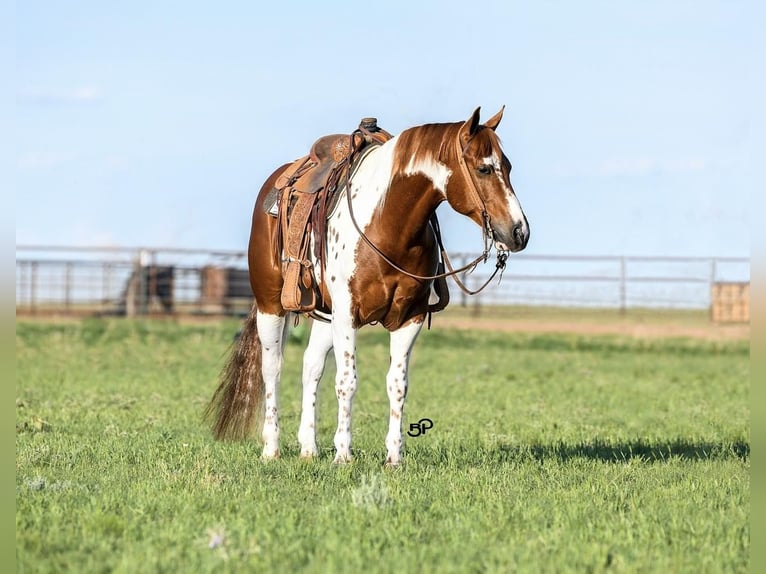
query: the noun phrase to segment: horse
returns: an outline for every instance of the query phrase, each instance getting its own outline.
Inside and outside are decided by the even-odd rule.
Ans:
[[[378,323],[390,332],[390,364],[385,381],[390,406],[385,465],[392,468],[402,464],[402,423],[404,404],[408,389],[408,367],[411,351],[429,311],[440,261],[439,248],[441,241],[433,214],[444,200],[457,212],[470,218],[482,229],[486,245],[495,246],[498,256],[523,250],[529,241],[529,224],[510,182],[511,165],[496,133],[505,107],[482,124],[478,107],[466,121],[427,124],[408,128],[370,151],[358,162],[340,193],[347,194],[328,219],[323,239],[326,258],[320,265],[314,258],[315,273],[327,300],[325,321],[314,320],[303,357],[302,386],[302,408],[298,434],[301,458],[318,457],[316,434],[316,396],[328,354],[333,351],[336,364],[335,392],[338,403],[337,426],[334,437],[335,465],[352,461],[351,438],[352,404],[357,387],[356,348],[357,330],[365,325]],[[292,314],[283,307],[280,296],[284,280],[278,254],[274,245],[278,220],[268,214],[263,202],[290,164],[284,164],[266,180],[255,202],[248,252],[249,277],[255,301],[206,411],[216,439],[245,439],[251,435],[257,419],[263,420],[263,459],[280,458],[278,394],[285,344]]]

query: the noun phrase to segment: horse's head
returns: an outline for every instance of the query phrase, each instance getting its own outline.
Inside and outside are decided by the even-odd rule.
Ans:
[[[447,200],[455,210],[469,217],[482,227],[484,231],[494,242],[498,250],[516,252],[523,250],[527,245],[530,231],[527,220],[510,182],[511,163],[503,152],[499,139],[495,131],[502,117],[504,108],[484,123],[480,125],[480,108],[477,108],[469,119],[460,126],[454,145],[457,165],[450,167],[453,173],[445,191]]]

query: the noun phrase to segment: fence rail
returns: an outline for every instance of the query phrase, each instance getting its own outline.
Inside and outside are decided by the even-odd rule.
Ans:
[[[16,247],[16,313],[72,313],[131,314],[154,313],[240,314],[246,312],[251,302],[246,253],[242,251],[134,247],[129,248],[42,246],[22,245]],[[750,258],[537,255],[519,254],[511,256],[501,281],[493,281],[485,291],[470,299],[462,295],[456,302],[465,305],[579,306],[613,308],[623,312],[633,308],[669,308],[710,309],[713,285],[724,283],[750,283]],[[477,288],[495,268],[491,260],[462,276],[469,288]],[[458,267],[473,259],[477,254],[465,253],[451,256],[453,264]]]

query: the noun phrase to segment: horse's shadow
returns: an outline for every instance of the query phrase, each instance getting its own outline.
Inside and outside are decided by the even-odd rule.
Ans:
[[[466,446],[446,445],[432,447],[418,445],[410,451],[417,460],[423,462],[442,463],[446,460],[460,459],[467,463],[474,462],[478,464],[490,462],[497,463],[535,461],[541,463],[554,460],[564,462],[579,459],[593,460],[608,463],[626,463],[632,460],[638,460],[649,463],[657,463],[680,459],[690,461],[719,460],[734,459],[743,462],[750,461],[750,443],[742,441],[696,441],[677,438],[663,441],[640,439],[618,442],[612,442],[596,439],[587,442],[569,443],[561,442],[542,444],[513,444],[501,442],[472,449]]]

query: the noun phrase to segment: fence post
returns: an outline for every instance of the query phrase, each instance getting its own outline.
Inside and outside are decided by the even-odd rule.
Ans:
[[[468,303],[467,294],[461,290],[461,306],[466,307]],[[466,270],[459,274],[459,278],[464,285],[466,283],[468,271]],[[462,256],[459,266],[462,267],[466,265],[467,256]]]
[[[108,309],[109,294],[111,287],[112,264],[108,262],[103,264],[103,268],[102,273],[103,273],[102,282],[102,293],[100,309],[104,310]]]
[[[620,314],[623,315],[626,313],[627,304],[626,269],[626,259],[623,255],[620,259]]]
[[[72,262],[67,262],[65,265],[65,296],[64,294],[65,299],[64,303],[66,311],[70,311],[71,305],[71,293],[72,271]]]
[[[32,314],[36,314],[36,303],[37,281],[37,276],[38,262],[31,262],[30,279],[30,309]]]
[[[19,291],[16,297],[16,306],[18,307],[21,302],[28,302],[29,298],[28,293],[26,295],[24,290],[28,288],[26,277],[27,277],[27,269],[28,265],[26,265],[22,262],[21,264],[17,264],[19,267],[16,277],[16,281]]]
[[[138,314],[143,316],[147,314],[148,308],[148,292],[149,286],[147,282],[149,270],[149,254],[145,249],[141,249],[139,253],[137,271],[138,269],[138,286],[139,290],[138,297],[139,302],[138,309]]]
[[[717,272],[717,262],[715,258],[711,258],[710,280],[710,284],[708,290],[708,297],[710,298],[709,307],[709,312],[710,320],[713,321],[714,319],[714,303],[712,294],[714,285],[715,285]]]

